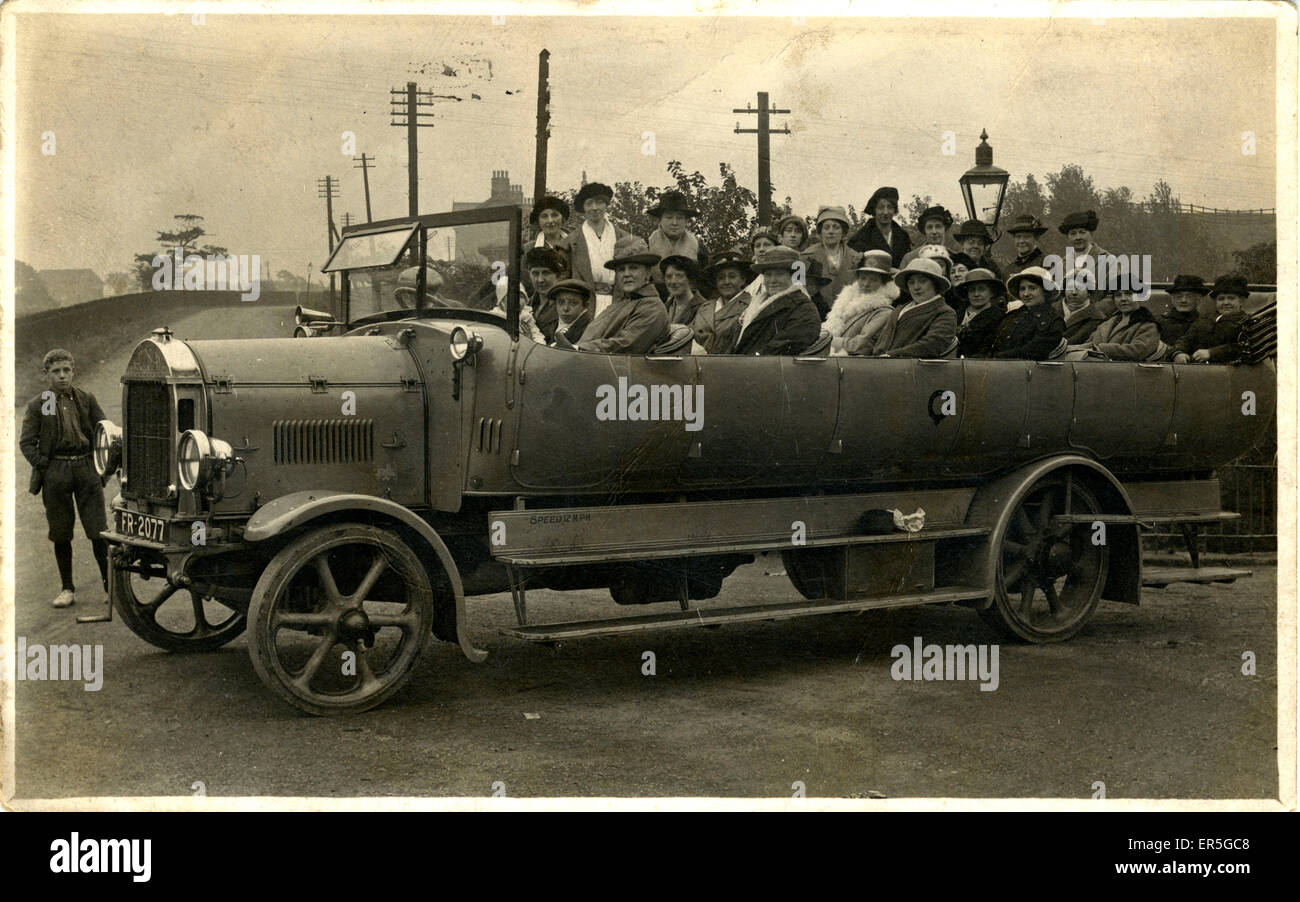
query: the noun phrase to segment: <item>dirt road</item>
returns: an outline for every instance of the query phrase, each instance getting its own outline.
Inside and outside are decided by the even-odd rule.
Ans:
[[[451,644],[431,643],[404,692],[376,711],[344,719],[309,718],[276,699],[254,676],[243,637],[214,653],[191,656],[164,654],[135,637],[123,624],[77,625],[90,604],[54,611],[47,603],[59,588],[38,499],[24,493],[17,498],[17,634],[30,643],[102,643],[103,687],[90,693],[78,682],[19,682],[17,687],[17,795],[20,799],[98,795],[193,795],[199,782],[208,795],[485,796],[500,782],[509,796],[701,796],[790,797],[801,782],[808,797],[1092,797],[1100,780],[1108,798],[1272,798],[1276,796],[1276,573],[1269,567],[1236,584],[1148,590],[1140,608],[1106,603],[1080,637],[1059,646],[1000,645],[998,689],[984,692],[976,681],[897,681],[890,675],[895,645],[997,642],[974,613],[955,607],[915,608],[566,644],[559,649],[523,644],[495,635],[513,619],[508,595],[471,600],[474,641],[493,652],[486,664],[470,665]],[[282,334],[285,309],[236,318],[209,309],[171,323],[180,337]],[[778,562],[761,560],[729,578],[723,594],[731,602],[790,600],[796,596]],[[530,614],[559,620],[615,613],[607,592],[529,593]],[[111,416],[120,421],[118,379],[133,341],[124,339],[120,353],[80,373]],[[102,598],[87,542],[75,544],[77,583]],[[1242,675],[1243,651],[1256,655],[1256,674]],[[645,675],[645,651],[654,653],[655,674]],[[19,463],[18,486],[26,487],[27,465]]]

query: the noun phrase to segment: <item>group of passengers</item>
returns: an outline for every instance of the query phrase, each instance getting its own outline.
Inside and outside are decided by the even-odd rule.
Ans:
[[[953,216],[941,206],[928,207],[917,220],[924,242],[914,249],[906,230],[896,222],[898,191],[880,187],[866,204],[871,218],[854,233],[843,207],[822,206],[811,234],[802,217],[791,215],[752,236],[748,246],[711,255],[689,228],[695,212],[682,192],[665,191],[649,212],[659,223],[647,240],[630,234],[607,218],[614,191],[602,183],[587,183],[573,201],[582,225],[565,234],[571,210],[563,199],[547,196],[536,204],[530,218],[538,232],[523,261],[531,288],[520,307],[524,334],[557,347],[608,353],[647,354],[673,336],[690,336],[695,353],[785,355],[817,352],[874,357],[983,357],[1036,360],[1053,358],[1226,363],[1237,357],[1236,337],[1248,291],[1244,278],[1223,275],[1209,288],[1199,276],[1178,275],[1170,290],[1171,310],[1155,317],[1130,290],[1097,290],[1095,275],[1081,265],[1109,254],[1092,239],[1099,223],[1094,211],[1069,214],[1059,226],[1080,265],[1059,284],[1046,267],[1039,239],[1047,230],[1036,216],[1019,216],[1007,229],[1017,254],[1005,268],[989,255],[994,236],[982,221],[966,221],[952,235]],[[1208,294],[1215,302],[1216,316],[1198,317],[1198,304]],[[950,237],[961,250],[949,251]]]

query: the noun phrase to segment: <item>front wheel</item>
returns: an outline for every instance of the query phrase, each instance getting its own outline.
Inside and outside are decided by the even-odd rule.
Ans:
[[[1053,521],[1056,514],[1101,514],[1101,508],[1095,496],[1080,482],[1062,476],[1050,477],[1034,485],[1018,505],[1005,528],[998,551],[993,605],[979,612],[990,625],[1008,637],[1035,643],[1063,642],[1079,632],[1094,613],[1104,587],[1108,571],[1109,549],[1105,544],[1094,544],[1087,524]]]
[[[338,524],[313,529],[285,546],[271,561],[256,584],[249,610],[250,635],[249,650],[254,669],[268,688],[297,708],[318,715],[358,713],[383,703],[404,685],[433,627],[434,603],[429,577],[420,560],[396,534],[384,529],[358,524]]]
[[[150,577],[110,565],[111,592],[115,608],[128,628],[143,640],[166,651],[182,653],[212,651],[231,641],[244,631],[246,624],[244,612],[231,603],[171,584],[166,577],[164,568],[155,567]]]

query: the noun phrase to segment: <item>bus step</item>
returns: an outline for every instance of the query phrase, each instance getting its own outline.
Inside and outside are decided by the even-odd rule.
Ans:
[[[782,620],[811,615],[851,612],[872,609],[922,604],[980,600],[989,597],[986,589],[971,587],[945,587],[925,593],[893,596],[880,596],[847,601],[827,600],[710,609],[699,609],[595,620],[500,628],[500,634],[529,641],[542,642],[623,635],[650,630],[687,627],[714,627],[726,624]]]
[[[1231,583],[1237,579],[1251,576],[1253,571],[1220,567],[1178,568],[1154,567],[1144,567],[1143,572],[1143,586],[1162,588],[1177,582],[1200,583]]]

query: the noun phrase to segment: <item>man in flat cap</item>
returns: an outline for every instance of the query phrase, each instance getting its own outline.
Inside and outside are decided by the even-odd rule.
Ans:
[[[659,257],[649,252],[643,239],[629,235],[620,239],[610,260],[604,266],[617,276],[619,292],[584,330],[582,340],[575,345],[577,350],[611,354],[645,354],[664,338],[670,329],[668,313],[650,279],[651,268],[658,262]],[[573,344],[557,333],[555,347],[574,348]]]

